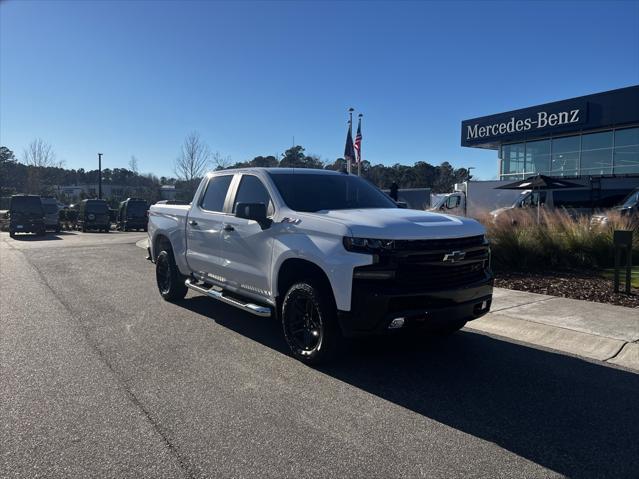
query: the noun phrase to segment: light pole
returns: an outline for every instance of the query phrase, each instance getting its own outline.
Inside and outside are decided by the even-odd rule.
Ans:
[[[356,111],[351,106],[348,110],[349,114],[349,139],[351,146],[351,151],[349,151],[349,156],[352,151],[353,151],[352,144],[352,119],[353,111]],[[347,157],[347,170],[348,174],[351,174],[352,162],[353,158],[349,157]]]
[[[98,169],[99,174],[98,181],[98,199],[102,199],[102,185],[101,166],[101,159],[103,154],[102,153],[98,153],[99,166]]]

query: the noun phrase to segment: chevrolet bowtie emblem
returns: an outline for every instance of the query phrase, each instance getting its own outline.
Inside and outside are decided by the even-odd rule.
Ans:
[[[454,251],[444,255],[443,262],[455,263],[461,261],[465,258],[466,253],[463,251]]]

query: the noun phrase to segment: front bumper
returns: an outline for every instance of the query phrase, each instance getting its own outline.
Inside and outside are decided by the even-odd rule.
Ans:
[[[398,330],[438,328],[448,322],[464,320],[469,321],[479,318],[489,311],[492,302],[493,280],[492,274],[487,273],[484,279],[467,285],[439,290],[411,290],[374,281],[354,281],[351,306],[351,312],[338,311],[338,321],[345,337],[354,337],[383,334],[395,330],[388,327],[394,318],[405,318],[404,326]]]

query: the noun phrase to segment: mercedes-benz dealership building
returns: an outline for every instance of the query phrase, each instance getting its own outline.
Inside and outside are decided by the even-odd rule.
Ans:
[[[540,173],[551,176],[568,177],[616,177],[639,176],[639,85],[605,92],[462,121],[461,146],[498,150],[499,179],[516,180]]]

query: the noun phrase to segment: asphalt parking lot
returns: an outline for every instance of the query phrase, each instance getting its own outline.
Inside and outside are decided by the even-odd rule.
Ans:
[[[41,239],[0,237],[0,477],[502,477],[541,478],[554,477],[639,478],[639,375],[607,366],[463,330],[450,338],[408,339],[356,342],[340,362],[317,371],[290,358],[275,320],[254,317],[192,293],[180,304],[165,303],[156,292],[153,266],[135,244],[145,234],[112,232],[108,234],[67,232]]]

